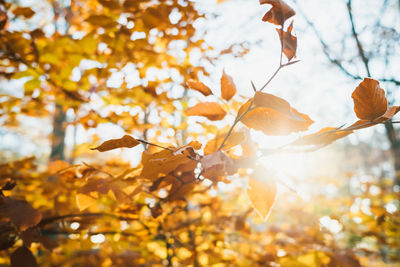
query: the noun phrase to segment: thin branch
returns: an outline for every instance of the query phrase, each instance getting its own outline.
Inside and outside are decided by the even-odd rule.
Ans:
[[[368,76],[371,77],[371,73],[369,67],[369,59],[366,57],[365,52],[363,48],[363,46],[359,38],[359,36],[355,28],[352,9],[352,0],[348,0],[347,4],[347,8],[350,21],[352,34],[357,45],[358,51],[359,54],[361,58],[365,68]]]

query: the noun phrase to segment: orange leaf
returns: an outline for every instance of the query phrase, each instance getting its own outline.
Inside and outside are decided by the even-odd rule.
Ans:
[[[293,108],[289,109],[292,111],[289,114],[280,112],[271,108],[263,107],[255,107],[246,114],[241,120],[241,122],[250,128],[257,130],[262,131],[267,135],[286,135],[290,134],[294,132],[305,131],[313,122],[308,116],[299,112]],[[251,100],[249,100],[239,109],[238,116],[241,116],[247,108]]]
[[[287,19],[295,15],[296,13],[292,8],[283,1],[281,0],[260,0],[260,4],[268,4],[272,5],[272,8],[266,13],[262,19],[263,21],[275,24],[276,25],[283,25]]]
[[[222,152],[218,151],[211,154],[204,156],[200,161],[203,168],[203,176],[215,182],[218,181],[219,177],[222,177],[228,175],[234,174],[237,170],[234,165],[233,160],[226,155]]]
[[[255,94],[254,99],[254,103],[256,107],[264,107],[272,109],[289,116],[290,116],[294,115],[292,113],[290,103],[285,100],[281,98],[268,93],[263,93],[259,91],[258,90]]]
[[[241,143],[245,138],[245,134],[242,132],[232,132],[228,138],[227,139],[222,149],[222,150],[226,150],[235,146]],[[210,154],[218,150],[218,149],[221,145],[224,139],[225,139],[226,134],[227,133],[218,135],[207,143],[204,149],[204,154]]]
[[[231,76],[227,75],[224,70],[221,79],[221,94],[222,98],[229,101],[236,93],[236,87]]]
[[[388,105],[384,90],[379,86],[379,82],[373,79],[369,78],[365,78],[359,85],[352,94],[353,102],[354,100],[354,110],[358,118],[362,120],[369,120],[371,121],[383,115],[387,110]]]
[[[248,183],[248,188],[247,193],[249,197],[251,203],[254,208],[261,217],[265,220],[267,219],[270,213],[272,207],[275,201],[277,192],[277,187],[275,181],[268,179],[266,182],[265,179],[262,180],[263,182],[257,179],[249,178]]]
[[[79,193],[76,196],[76,202],[78,207],[80,211],[84,210],[93,205],[97,203],[97,199],[88,195]]]
[[[132,137],[128,135],[126,135],[119,139],[113,139],[106,141],[98,147],[94,148],[91,149],[93,150],[97,150],[101,152],[112,150],[118,148],[124,148],[122,147],[131,148],[136,146],[140,143],[137,140]]]
[[[212,121],[221,120],[225,117],[226,113],[226,112],[218,103],[212,102],[202,102],[204,103],[199,103],[196,105],[186,110],[185,112],[187,116],[203,116],[207,118]]]
[[[187,83],[190,88],[199,92],[206,96],[211,95],[212,93],[212,92],[209,87],[208,87],[203,83],[199,81],[196,81],[192,79],[190,79]]]
[[[370,127],[376,125],[376,124],[385,122],[389,120],[400,111],[400,106],[391,106],[393,107],[389,107],[385,113],[381,116],[377,118],[372,121],[368,120],[359,120],[354,123],[345,129],[350,130],[356,130]]]
[[[288,28],[286,32],[282,29],[276,29],[279,35],[281,41],[283,45],[283,53],[285,54],[289,61],[294,57],[296,56],[297,44],[297,37],[292,35],[293,24],[293,20],[292,22]]]
[[[347,136],[352,133],[354,132],[352,131],[334,131],[338,128],[330,127],[325,127],[316,133],[308,135],[305,136],[295,141],[293,144],[294,145],[300,146],[305,145],[309,145],[326,146],[339,139]]]

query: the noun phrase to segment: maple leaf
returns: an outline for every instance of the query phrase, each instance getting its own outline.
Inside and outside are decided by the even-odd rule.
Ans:
[[[95,148],[92,148],[92,150],[97,150],[101,152],[103,152],[111,150],[118,148],[123,148],[123,147],[127,148],[131,148],[136,146],[141,143],[134,138],[128,135],[125,135],[121,138],[117,139],[113,139],[106,141],[99,146]]]
[[[221,94],[222,98],[228,101],[235,95],[237,90],[232,78],[232,77],[226,74],[224,70],[223,73],[221,77]]]
[[[199,103],[192,107],[186,110],[185,113],[188,116],[202,116],[207,118],[212,121],[221,120],[225,117],[226,113],[226,112],[218,103],[214,102],[201,102],[203,103]]]
[[[284,24],[286,20],[295,15],[296,13],[292,8],[283,1],[281,0],[260,0],[260,4],[268,4],[272,5],[272,8],[266,13],[262,19],[263,21],[272,23],[279,26]]]
[[[211,95],[212,93],[212,92],[209,87],[208,87],[203,83],[199,81],[196,81],[192,79],[187,82],[187,83],[190,88],[199,92],[206,96]]]
[[[296,56],[297,44],[297,37],[292,35],[293,25],[293,21],[292,21],[287,30],[287,31],[282,30],[284,29],[276,29],[278,33],[283,46],[283,53],[285,54],[289,61],[294,57]]]
[[[384,90],[379,86],[379,82],[373,79],[369,78],[364,78],[364,80],[359,84],[352,94],[352,96],[354,103],[354,110],[358,118],[362,120],[369,120],[371,121],[383,115],[387,110],[388,105]]]

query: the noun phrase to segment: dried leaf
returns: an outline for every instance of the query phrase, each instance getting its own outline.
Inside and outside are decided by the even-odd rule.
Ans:
[[[373,79],[369,78],[365,78],[359,85],[352,94],[353,102],[354,100],[354,110],[358,118],[362,120],[369,120],[371,121],[383,115],[387,110],[388,105],[384,90],[379,86],[379,82]]]
[[[23,231],[33,226],[37,225],[40,221],[42,217],[41,213],[32,207],[28,202],[21,200],[17,200],[13,198],[8,197],[4,197],[1,201],[0,208],[0,217],[4,217],[6,220],[10,220],[18,229],[19,231]]]
[[[207,118],[212,121],[221,120],[225,117],[226,113],[226,112],[218,103],[212,102],[202,102],[204,103],[199,103],[192,107],[186,110],[185,112],[187,116],[203,116]]]
[[[211,154],[205,156],[200,160],[203,170],[203,176],[215,182],[219,180],[221,176],[223,177],[227,175],[231,175],[235,173],[237,169],[234,165],[233,160],[226,155],[222,151],[218,151]]]
[[[209,87],[208,87],[203,83],[202,82],[191,79],[187,82],[187,83],[190,88],[199,92],[206,96],[211,95],[212,93],[212,92]]]
[[[276,29],[278,33],[283,46],[283,53],[285,54],[289,61],[294,57],[296,56],[297,44],[297,37],[292,35],[293,25],[293,20],[292,22],[288,28],[286,32],[282,29]]]
[[[118,148],[124,148],[122,147],[131,148],[136,146],[140,143],[137,140],[132,137],[128,135],[126,135],[119,139],[113,139],[106,141],[98,147],[94,148],[91,149],[93,150],[97,150],[101,152],[112,150]]]
[[[231,76],[227,75],[224,70],[221,79],[221,94],[222,98],[228,101],[236,94],[236,87]]]
[[[257,178],[249,178],[248,183],[248,188],[247,193],[252,205],[259,215],[265,220],[267,219],[269,215],[276,198],[277,190],[276,182],[270,179],[265,179],[259,175],[262,173],[256,173]],[[267,172],[263,171],[263,175]],[[263,178],[262,180],[259,178]]]
[[[38,266],[38,265],[35,258],[32,253],[27,247],[23,246],[18,248],[11,254],[10,259],[11,263],[11,267],[34,267]]]
[[[268,4],[272,5],[272,8],[266,13],[262,19],[263,21],[267,22],[272,23],[279,26],[284,24],[286,20],[295,15],[296,13],[292,8],[283,1],[281,0],[260,0],[260,4]]]

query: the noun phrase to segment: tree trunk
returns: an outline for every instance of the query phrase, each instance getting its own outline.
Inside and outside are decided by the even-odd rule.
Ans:
[[[389,122],[385,123],[386,134],[389,140],[390,144],[390,148],[392,153],[393,159],[393,164],[395,175],[395,179],[394,184],[399,185],[400,185],[400,140],[399,140],[397,131],[394,128],[394,127],[390,120]]]
[[[51,143],[51,151],[50,160],[65,160],[64,152],[65,142],[64,144],[65,136],[65,128],[66,114],[63,110],[62,106],[57,104],[56,105],[53,120],[53,131]]]

